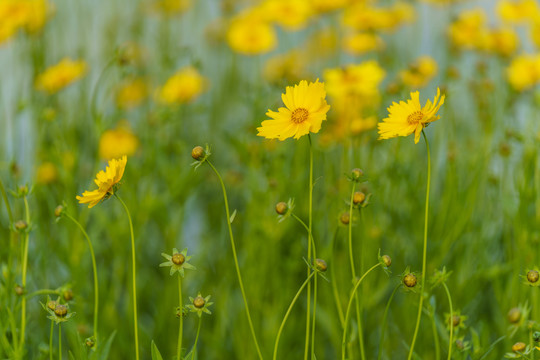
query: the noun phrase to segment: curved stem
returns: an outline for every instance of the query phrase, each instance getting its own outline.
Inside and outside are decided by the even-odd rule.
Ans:
[[[49,348],[49,355],[50,353],[49,359],[52,360],[53,360],[53,337],[54,323],[55,322],[51,321],[50,333]]]
[[[29,236],[28,228],[24,236],[23,264],[22,267],[22,288],[26,291],[26,283],[28,260]],[[21,304],[21,328],[20,351],[22,352],[24,345],[25,340],[26,318],[26,305],[27,299],[23,296]],[[24,202],[26,217],[26,222],[29,228],[30,226],[30,216],[28,203],[26,195],[24,197]]]
[[[423,296],[425,281],[426,266],[427,250],[427,241],[428,219],[429,198],[430,186],[430,178],[431,168],[430,153],[429,144],[426,136],[424,131],[421,131],[426,144],[427,154],[427,186],[426,191],[425,214],[424,237],[423,245],[422,268],[420,298],[418,309],[415,329],[408,356],[408,360],[410,360],[412,357],[417,336],[421,320],[423,302],[424,296]]]
[[[183,338],[183,310],[182,289],[182,283],[180,274],[178,274],[178,282],[179,300],[180,316],[179,333],[178,337],[177,354],[177,360],[181,360],[182,336]]]
[[[217,176],[220,182],[222,189],[224,199],[226,214],[226,220],[228,227],[230,240],[237,274],[238,279],[244,303],[248,320],[249,325],[254,343],[258,354],[259,359],[263,359],[263,358],[257,339],[253,325],[246,297],[243,283],[238,262],[235,244],[232,229],[230,218],[230,214],[227,195],[224,183],[219,173],[212,163],[207,159],[206,162],[210,166]]]
[[[27,295],[24,296],[28,299],[40,295],[60,295],[60,293],[58,290],[44,289],[40,289],[42,290],[38,290]]]
[[[66,212],[62,213],[74,223],[75,223],[82,233],[87,241],[91,256],[93,270],[94,286],[94,320],[93,325],[94,331],[93,335],[96,347],[98,343],[98,321],[99,295],[98,280],[96,260],[94,249],[90,239],[87,233],[80,223],[74,218]]]
[[[449,343],[448,356],[448,360],[452,360],[451,359],[453,344],[453,332],[454,328],[453,323],[453,308],[451,296],[448,288],[446,284],[446,283],[443,282],[442,284],[445,290],[448,299],[450,312],[450,328]]]
[[[192,355],[191,359],[193,360],[195,359],[195,355],[197,347],[198,340],[200,332],[201,325],[202,319],[202,318],[200,315],[199,319],[197,331],[195,342],[192,351]]]
[[[59,360],[63,359],[62,358],[62,345],[61,328],[61,323],[59,323],[58,326],[59,326],[59,330],[58,334],[59,338],[59,352],[58,356]]]
[[[132,279],[133,301],[134,330],[135,342],[135,346],[136,360],[139,360],[139,354],[138,331],[137,303],[136,278],[136,262],[135,243],[133,227],[131,216],[129,210],[123,200],[115,193],[116,198],[120,201],[124,208],[128,217],[130,229],[131,239],[132,261]]]
[[[310,275],[308,276],[292,300],[279,328],[274,347],[273,360],[277,360],[277,354],[279,342],[284,326],[293,307],[296,302],[302,291],[310,281],[312,277],[316,274],[316,271],[311,271]]]
[[[357,281],[352,291],[348,304],[345,317],[345,325],[343,329],[342,344],[342,360],[346,359],[345,358],[346,335],[350,313],[351,308],[353,300],[355,296],[357,290],[360,285],[365,277],[373,270],[377,267],[381,265],[381,263],[377,263],[377,264],[373,266],[365,272],[361,278]]]
[[[309,146],[309,195],[308,230],[308,234],[312,234],[312,204],[313,182],[313,152],[311,138],[310,134],[308,134]],[[304,353],[304,360],[308,360],[309,338],[310,327],[311,313],[311,282],[308,282],[307,295],[306,320],[305,346]],[[307,260],[310,265],[311,263],[312,242],[308,239],[308,253]],[[307,274],[309,277],[310,271],[308,267]]]
[[[352,229],[353,203],[354,195],[356,188],[356,182],[353,181],[353,183],[350,200],[349,213],[348,236],[349,257],[351,269],[352,279],[353,283],[356,279],[356,272],[354,260],[352,241]],[[363,334],[361,322],[361,312],[359,299],[354,295],[355,302],[357,323],[359,336],[359,343],[361,359],[365,360],[365,355],[363,339]],[[345,322],[346,327],[347,322]]]
[[[382,352],[383,348],[385,331],[387,317],[390,306],[390,305],[397,290],[401,287],[401,283],[399,283],[394,289],[387,303],[384,313],[381,325],[381,334],[379,346],[378,356],[378,360],[380,360],[382,356]]]
[[[308,235],[312,245],[312,250],[313,258],[316,258],[316,249],[312,234],[311,235],[310,230],[309,228],[302,219],[299,218],[296,214],[292,213],[292,217],[296,219],[306,230],[308,233]]]

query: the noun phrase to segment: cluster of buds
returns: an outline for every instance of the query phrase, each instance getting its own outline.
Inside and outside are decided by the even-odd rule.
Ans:
[[[46,317],[53,321],[57,324],[68,321],[72,317],[76,314],[69,311],[69,306],[67,303],[63,305],[60,301],[60,297],[56,300],[51,300],[48,296],[46,304],[41,303],[42,307],[50,314]]]

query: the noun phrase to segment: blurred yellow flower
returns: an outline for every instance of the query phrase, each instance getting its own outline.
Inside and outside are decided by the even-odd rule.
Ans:
[[[535,55],[522,55],[513,59],[506,71],[507,78],[510,84],[515,90],[520,91],[528,90],[537,84],[540,80],[540,54]]]
[[[375,50],[381,49],[384,45],[383,40],[377,35],[373,33],[367,32],[362,32],[358,33],[350,34],[344,37],[343,42],[343,47],[346,52],[353,55],[361,55],[368,52]]]
[[[138,106],[146,97],[148,93],[148,88],[146,83],[144,79],[138,78],[139,77],[127,80],[121,83],[116,93],[116,102],[119,108],[124,109],[130,109]]]
[[[207,87],[207,79],[200,74],[194,67],[188,66],[181,69],[170,78],[166,82],[159,92],[159,97],[160,101],[166,104],[179,104],[189,102],[195,99],[205,91]]]
[[[314,10],[319,13],[328,12],[336,10],[343,8],[352,2],[350,1],[352,0],[309,0],[309,2]]]
[[[298,84],[293,87],[289,85],[286,89],[286,93],[282,94],[282,100],[286,107],[280,107],[277,112],[269,110],[266,114],[273,120],[266,120],[261,123],[261,127],[257,127],[258,135],[270,139],[277,138],[282,141],[293,136],[296,139],[311,132],[318,133],[322,125],[322,121],[326,120],[328,111],[330,107],[326,101],[326,92],[324,87],[324,83],[320,83],[318,79],[313,84],[303,80]]]
[[[294,50],[287,53],[278,55],[270,58],[266,62],[263,69],[263,77],[269,82],[275,84],[282,84],[282,82],[292,83],[297,82],[306,77],[305,67],[307,60],[303,54]]]
[[[519,45],[519,39],[518,35],[513,28],[503,28],[495,29],[491,31],[492,43],[492,51],[500,55],[505,56],[509,56],[515,53]]]
[[[413,88],[420,88],[426,86],[435,76],[437,74],[438,68],[437,62],[430,56],[421,56],[412,64],[406,70],[402,70],[399,74],[401,81],[406,85]]]
[[[419,99],[419,91],[410,93],[411,99],[406,102],[400,101],[399,104],[394,102],[388,108],[389,116],[378,124],[379,134],[379,140],[392,138],[400,136],[407,136],[413,133],[415,134],[415,145],[419,141],[422,130],[432,122],[437,120],[441,117],[436,114],[440,107],[444,104],[445,96],[440,94],[440,90],[437,88],[437,94],[432,102],[428,99],[424,107],[421,106]]]
[[[118,158],[124,155],[130,156],[134,154],[138,148],[139,144],[139,140],[133,133],[129,127],[129,125],[126,121],[122,121],[116,128],[105,131],[102,135],[99,142],[99,157],[102,159]]]
[[[37,77],[36,84],[37,89],[48,93],[53,94],[61,90],[82,77],[87,72],[87,66],[85,62],[81,60],[79,61],[74,61],[68,58],[64,58],[57,64],[50,67]]]
[[[37,168],[36,177],[37,183],[42,184],[49,184],[57,180],[58,174],[58,172],[56,166],[51,162],[44,162]]]
[[[327,84],[327,90],[329,95],[336,100],[351,96],[362,97],[370,97],[378,95],[378,87],[386,74],[383,68],[374,60],[370,60],[357,64],[351,64],[343,68],[326,69],[324,72],[324,78]]]
[[[106,170],[98,172],[94,181],[98,188],[98,189],[91,191],[84,191],[81,196],[76,196],[76,198],[80,204],[87,204],[90,209],[102,201],[108,199],[116,191],[115,187],[120,181],[122,179],[127,161],[125,154],[122,158],[109,160]]]
[[[376,7],[364,2],[357,2],[345,9],[343,17],[343,24],[354,29],[362,31],[369,31],[384,30],[388,31],[393,30],[399,26],[414,19],[414,8],[409,4],[398,2],[389,7]]]
[[[497,13],[504,21],[512,23],[524,23],[532,20],[536,20],[540,19],[540,6],[536,0],[500,0],[497,5]]]
[[[271,24],[257,16],[244,16],[234,19],[231,23],[227,32],[227,41],[232,50],[241,54],[250,55],[263,54],[269,52],[275,48],[277,44],[277,36],[275,31]]]
[[[354,135],[357,135],[361,133],[372,129],[376,127],[377,123],[377,120],[375,116],[368,116],[370,117],[363,118],[359,118],[353,119],[350,123],[350,133]]]
[[[449,36],[452,44],[458,48],[473,49],[477,47],[480,34],[485,30],[486,17],[485,12],[481,9],[473,9],[462,12],[458,17],[457,20],[450,24],[448,31]]]
[[[261,4],[262,10],[268,16],[268,20],[276,23],[288,30],[297,30],[305,27],[312,13],[312,9],[309,3],[305,0],[267,0]]]
[[[180,14],[186,11],[190,8],[191,4],[191,0],[158,0],[152,2],[150,6],[152,11],[166,15],[175,15]]]
[[[4,42],[16,34],[19,29],[24,29],[31,33],[39,31],[45,24],[50,5],[48,4],[46,0],[4,0],[0,2],[0,43]]]

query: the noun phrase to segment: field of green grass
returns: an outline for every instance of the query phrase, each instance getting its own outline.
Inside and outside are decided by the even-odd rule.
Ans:
[[[535,0],[79,0],[0,0],[0,359],[299,359],[484,360],[509,358],[540,359],[540,23],[540,4]]]

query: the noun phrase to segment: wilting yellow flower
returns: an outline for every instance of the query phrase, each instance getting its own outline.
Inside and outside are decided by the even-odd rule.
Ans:
[[[287,83],[292,83],[297,82],[306,77],[305,67],[306,61],[305,57],[302,53],[293,50],[285,54],[281,54],[268,59],[264,66],[263,73],[263,77],[268,81],[274,84],[282,84],[283,81],[287,81]]]
[[[145,98],[147,96],[148,90],[146,82],[141,78],[133,78],[135,79],[130,79],[122,83],[119,87],[116,93],[116,102],[118,106],[123,109],[130,109],[135,107],[139,105]]]
[[[87,72],[87,64],[83,61],[74,61],[68,58],[64,58],[57,64],[48,68],[43,73],[39,75],[36,81],[36,88],[42,91],[44,91],[50,94],[56,93],[82,77]]]
[[[41,184],[48,184],[53,182],[56,181],[56,180],[58,176],[58,172],[56,167],[53,163],[49,162],[44,162],[37,168],[36,179],[37,177],[37,182]]]
[[[275,31],[271,24],[261,19],[257,16],[243,16],[232,21],[227,32],[227,40],[229,45],[233,51],[246,55],[264,54],[274,49],[277,43],[277,36]]]
[[[423,87],[427,85],[433,78],[437,73],[438,68],[437,63],[432,57],[428,56],[421,56],[412,64],[405,70],[401,71],[399,75],[403,83],[410,87],[417,88]]]
[[[130,129],[128,122],[121,122],[116,129],[111,129],[104,132],[101,137],[99,143],[99,158],[104,159],[117,158],[123,155],[130,156],[135,153],[139,145],[139,140]]]
[[[540,80],[540,54],[535,55],[522,55],[513,59],[506,72],[509,83],[515,90],[520,91],[528,90],[537,84]]]
[[[499,16],[505,21],[512,23],[523,23],[527,22],[531,20],[540,19],[540,7],[537,0],[519,0],[515,1],[505,0],[501,0],[497,5],[497,11]]]
[[[90,209],[102,201],[108,199],[116,191],[115,187],[120,181],[122,179],[127,161],[127,157],[125,155],[118,159],[113,159],[109,161],[106,170],[98,172],[94,181],[98,188],[98,189],[90,191],[84,191],[81,196],[76,196],[76,198],[80,204],[87,204]]]
[[[359,55],[375,50],[382,48],[384,44],[383,40],[377,35],[373,33],[365,32],[361,32],[348,35],[343,39],[343,47],[346,52],[353,55]]]
[[[191,0],[158,0],[153,2],[150,6],[152,11],[166,15],[175,15],[180,14],[184,12],[190,8],[191,4]]]
[[[166,104],[179,104],[192,101],[205,91],[207,84],[207,80],[193,67],[189,66],[181,69],[170,78],[166,82],[159,92],[159,99]]]
[[[486,17],[485,12],[481,9],[472,9],[461,13],[456,21],[451,24],[448,29],[448,34],[453,45],[459,48],[472,49],[477,47],[480,34],[485,30]]]
[[[268,17],[268,20],[276,23],[288,30],[296,30],[304,28],[312,13],[312,9],[309,3],[305,0],[267,0],[261,5],[262,9]]]
[[[273,119],[262,121],[261,127],[257,127],[258,135],[270,139],[277,138],[282,141],[293,136],[296,139],[311,132],[318,133],[330,107],[325,100],[326,92],[323,84],[317,80],[314,84],[303,80],[298,84],[293,87],[289,85],[286,89],[286,93],[282,94],[282,100],[286,107],[280,107],[277,112],[269,110],[266,115]]]
[[[394,102],[388,108],[389,116],[378,124],[379,135],[379,139],[387,139],[400,136],[407,136],[413,133],[415,134],[415,145],[419,141],[422,130],[432,122],[437,120],[441,117],[435,114],[444,103],[445,96],[440,94],[440,90],[437,88],[437,94],[432,102],[428,100],[423,108],[420,104],[418,91],[410,93],[411,99],[406,102],[400,101],[399,104]]]

